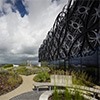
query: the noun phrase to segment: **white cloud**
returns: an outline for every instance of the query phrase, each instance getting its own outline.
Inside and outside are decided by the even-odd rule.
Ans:
[[[62,8],[66,2],[66,0],[61,0],[59,4],[59,6],[56,2],[52,3],[51,4],[50,0],[24,0],[26,1],[22,3],[26,6],[29,13],[29,14],[27,17],[26,15],[22,18],[18,12],[15,13],[11,12],[11,5],[5,4],[4,6],[8,14],[2,17],[0,17],[0,53],[0,63],[21,63],[23,59],[24,60],[32,60],[34,64],[35,63],[39,61],[37,61],[38,49],[43,40],[46,36],[47,32],[52,28],[54,21],[58,14],[62,9]],[[2,7],[1,1],[2,1],[3,4],[3,0],[1,0],[0,2],[0,10]],[[7,9],[8,8],[10,9]]]
[[[3,5],[6,0],[0,0],[0,11],[2,11]]]

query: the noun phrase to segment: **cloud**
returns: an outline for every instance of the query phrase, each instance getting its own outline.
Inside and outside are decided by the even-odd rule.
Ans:
[[[2,10],[2,5],[5,10],[7,14],[1,17],[0,18],[0,55],[0,63],[18,63],[18,64],[22,63],[22,61],[30,60],[31,61],[35,64],[38,63],[38,49],[43,40],[46,36],[48,31],[52,28],[54,21],[56,18],[58,14],[62,9],[62,7],[66,4],[66,0],[63,0],[59,1],[59,5],[57,2],[53,2],[53,3],[49,0],[23,0],[23,4],[26,8],[26,9],[29,13],[29,15],[25,15],[24,17],[21,17],[19,12],[17,10],[16,13],[12,12],[10,4],[3,4],[4,2],[4,0],[0,0],[0,10]]]
[[[0,11],[2,11],[3,5],[6,0],[0,0]]]

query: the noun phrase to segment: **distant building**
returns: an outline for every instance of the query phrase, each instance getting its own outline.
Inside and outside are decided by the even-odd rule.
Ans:
[[[13,64],[13,67],[19,67],[19,65],[17,65]]]
[[[29,60],[27,60],[27,66],[31,66],[31,61]]]
[[[39,61],[38,66],[41,67],[41,63]]]

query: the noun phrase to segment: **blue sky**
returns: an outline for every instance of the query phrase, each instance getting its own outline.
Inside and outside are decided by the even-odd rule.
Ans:
[[[23,0],[15,0],[14,4],[12,1],[13,0],[6,0],[5,3],[9,4],[13,7],[11,7],[12,12],[16,13],[16,10],[19,11],[19,12],[22,18],[23,17],[25,16],[23,15],[28,15],[28,11],[26,10],[25,6],[22,1]],[[2,15],[2,13],[6,14],[6,11],[4,9],[1,13]]]
[[[53,1],[47,0],[0,0],[0,64],[8,63],[19,64],[23,62],[24,61],[30,60],[33,64],[37,64],[38,62],[38,49],[43,40],[46,36],[48,31],[52,28],[54,21],[56,18],[58,14],[62,9],[65,4],[67,3],[66,0],[56,0],[52,2]]]

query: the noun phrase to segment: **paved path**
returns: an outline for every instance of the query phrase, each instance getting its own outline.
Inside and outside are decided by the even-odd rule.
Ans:
[[[16,96],[26,92],[32,91],[33,84],[32,86],[33,82],[33,79],[34,75],[27,76],[21,75],[23,80],[23,82],[19,87],[12,91],[8,93],[1,96],[0,95],[0,100],[8,100]],[[21,100],[22,100],[22,99],[21,98]]]
[[[31,92],[27,92],[17,96],[9,100],[39,100],[40,95],[45,91],[38,91],[40,92],[33,91],[29,91]]]

